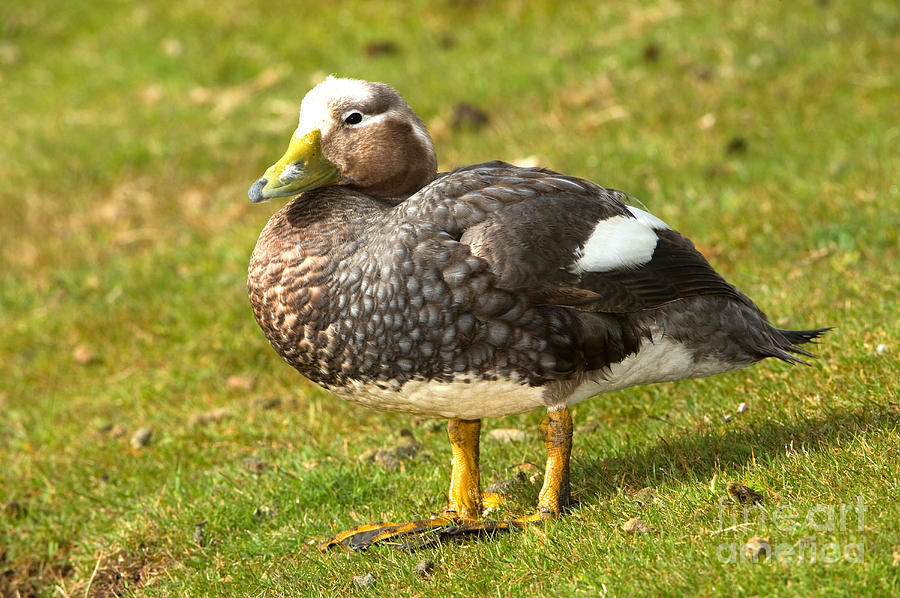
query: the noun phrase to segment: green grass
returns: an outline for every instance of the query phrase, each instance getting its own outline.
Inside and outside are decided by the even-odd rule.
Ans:
[[[646,3],[636,6],[505,2],[420,3],[414,9],[378,3],[196,2],[13,2],[0,7],[0,419],[0,595],[96,595],[417,595],[900,595],[900,397],[900,245],[900,112],[900,11],[894,2]],[[352,407],[314,388],[274,356],[253,321],[244,291],[246,264],[258,232],[276,206],[247,204],[246,189],[285,148],[304,91],[330,72],[390,82],[404,94],[432,129],[443,169],[484,160],[535,158],[540,164],[631,192],[698,244],[718,269],[786,327],[835,326],[811,368],[769,363],[719,377],[622,391],[578,405],[572,472],[576,510],[545,528],[488,541],[449,544],[409,554],[381,546],[362,554],[318,553],[309,542],[366,519],[426,516],[442,509],[449,473],[447,441],[440,425]],[[485,423],[528,430],[527,442],[482,445],[485,483],[509,477],[515,463],[543,461],[534,414]],[[818,558],[726,562],[753,535],[799,551],[814,541]],[[411,428],[423,450],[393,472],[360,458],[367,449],[393,446],[401,427]],[[740,513],[723,499],[729,482],[744,483],[764,493],[763,509]],[[482,129],[453,129],[453,106],[465,100],[491,116]],[[535,503],[538,485],[525,484],[510,496],[508,515],[526,514]],[[865,518],[827,525],[827,512],[861,500]],[[131,450],[129,436],[145,424],[154,428],[149,446]],[[632,516],[652,524],[651,534],[630,536],[621,527]],[[437,563],[431,578],[419,578],[412,569],[424,557]],[[375,588],[356,591],[352,577],[375,573]],[[394,41],[396,53],[366,53],[369,43]],[[650,486],[659,501],[638,503],[634,494]],[[850,547],[860,559],[831,558],[830,550]],[[220,420],[197,423],[197,414],[226,409]],[[266,462],[258,472],[244,463],[251,455]],[[193,541],[198,522],[204,522],[202,542]]]

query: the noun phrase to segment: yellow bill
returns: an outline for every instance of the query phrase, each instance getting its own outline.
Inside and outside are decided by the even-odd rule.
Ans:
[[[299,136],[295,133],[290,142],[288,149],[278,161],[266,170],[264,176],[255,182],[248,191],[248,197],[254,203],[277,197],[290,196],[300,192],[336,183],[341,180],[340,169],[325,157],[321,145],[321,133],[319,129],[314,129],[305,135]]]

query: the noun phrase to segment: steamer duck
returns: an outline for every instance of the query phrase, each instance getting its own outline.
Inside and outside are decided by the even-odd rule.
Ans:
[[[284,155],[248,191],[252,202],[297,195],[271,218],[258,240],[249,268],[249,295],[256,319],[277,353],[307,378],[341,398],[373,408],[448,419],[452,469],[448,508],[441,516],[404,523],[370,523],[339,533],[321,546],[363,548],[384,540],[423,542],[450,535],[512,529],[561,514],[569,502],[569,459],[572,443],[570,406],[593,396],[636,385],[707,376],[744,367],[771,356],[794,364],[810,354],[799,346],[820,336],[825,330],[777,330],[751,300],[717,274],[689,240],[615,190],[549,170],[489,162],[438,174],[434,146],[423,122],[393,88],[381,83],[329,77],[304,97],[297,128]],[[481,492],[478,464],[480,420],[539,409],[547,412],[540,429],[548,455],[544,482],[534,515],[507,521],[481,520],[483,508],[498,504],[502,497]]]

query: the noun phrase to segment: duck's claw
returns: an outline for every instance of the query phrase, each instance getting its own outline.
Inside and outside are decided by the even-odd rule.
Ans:
[[[365,550],[377,543],[389,543],[409,552],[447,540],[460,539],[470,536],[485,536],[525,529],[529,525],[539,524],[553,515],[538,512],[529,516],[506,520],[481,520],[477,521],[467,520],[461,521],[453,517],[443,516],[406,523],[387,523],[365,524],[344,531],[319,545],[319,550],[324,552],[336,546],[354,550]]]
[[[499,521],[467,521],[454,525],[428,530],[423,530],[419,533],[411,534],[411,540],[402,544],[400,548],[404,550],[411,551],[435,544],[445,540],[449,540],[471,536],[486,536],[523,529],[530,523],[540,522],[539,518],[526,517],[511,520]]]
[[[374,544],[410,535],[420,534],[439,529],[454,526],[456,519],[445,516],[441,516],[423,520],[419,520],[406,523],[385,523],[365,524],[343,531],[319,545],[319,551],[324,552],[336,546],[342,546],[355,550],[365,550]]]

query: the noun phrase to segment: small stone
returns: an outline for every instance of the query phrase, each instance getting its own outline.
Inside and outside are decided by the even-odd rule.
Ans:
[[[740,504],[745,505],[751,505],[759,503],[763,501],[763,495],[757,491],[753,489],[743,485],[735,483],[728,483],[726,488],[728,493],[731,498]]]
[[[447,427],[446,421],[441,419],[427,418],[423,418],[421,425],[425,430],[427,432],[431,433],[435,433],[443,431]]]
[[[751,537],[744,546],[743,552],[746,559],[752,562],[764,561],[772,552],[772,548],[767,538]]]
[[[273,506],[265,505],[260,505],[254,510],[254,515],[257,520],[261,520],[273,517],[277,514],[277,508]]]
[[[710,67],[703,66],[696,69],[695,74],[699,80],[704,81],[708,81],[712,80],[715,76],[715,71]]]
[[[248,391],[251,390],[254,384],[254,377],[247,375],[232,375],[227,378],[225,384],[227,389],[232,390]]]
[[[495,482],[489,485],[484,491],[488,493],[493,493],[501,495],[505,495],[509,494],[516,489],[522,487],[528,483],[528,477],[524,472],[518,471],[514,476],[501,480]]]
[[[658,503],[660,502],[651,487],[646,487],[639,490],[632,495],[635,502],[640,506],[646,506]]]
[[[395,470],[401,466],[401,460],[405,460],[413,458],[420,452],[421,446],[416,440],[412,432],[407,429],[404,429],[399,432],[400,437],[397,446],[391,449],[380,449],[378,450],[368,449],[359,456],[361,460],[373,461],[378,465],[387,470]]]
[[[737,408],[737,412],[738,414],[742,414],[746,412],[748,407],[746,402],[741,402]]]
[[[638,518],[631,518],[623,524],[623,530],[627,533],[632,535],[637,533],[642,534],[646,534],[650,532],[650,526],[642,520]]]
[[[414,572],[418,575],[422,577],[429,577],[434,570],[435,564],[432,560],[428,559],[423,559],[418,562],[414,568]]]
[[[192,539],[194,543],[200,546],[205,545],[204,528],[207,522],[203,521],[195,523]]]
[[[183,45],[180,40],[173,38],[166,38],[161,43],[161,49],[166,56],[171,57],[176,57],[181,55],[183,51]]]
[[[875,353],[878,355],[882,355],[888,352],[889,348],[886,344],[878,344],[875,349]]]
[[[365,52],[367,56],[372,57],[391,55],[397,54],[399,52],[399,48],[397,44],[390,40],[378,40],[367,43],[365,47]]]
[[[500,428],[491,430],[487,435],[487,439],[503,443],[522,442],[525,438],[525,432],[518,429],[509,429]]]
[[[353,577],[353,582],[355,586],[361,589],[368,589],[373,588],[376,582],[376,577],[371,573],[366,573],[368,574]]]
[[[655,62],[659,60],[661,54],[661,50],[659,45],[653,42],[650,42],[644,46],[642,53],[642,57],[645,62]]]
[[[259,409],[266,410],[275,409],[281,407],[284,401],[279,397],[263,397],[265,398],[260,398],[253,401],[253,406]]]
[[[90,346],[82,344],[74,347],[72,354],[72,358],[78,363],[82,365],[88,365],[96,360],[96,353]]]
[[[130,440],[130,444],[133,449],[139,449],[146,446],[150,442],[153,432],[152,428],[148,426],[144,426],[135,431]]]
[[[385,469],[391,471],[399,468],[401,464],[399,459],[395,455],[393,451],[385,450],[382,449],[375,452],[372,459],[376,464]]]
[[[527,476],[529,482],[533,484],[540,478],[541,478],[544,472],[535,464],[530,462],[524,462],[512,466],[511,468]]]
[[[729,140],[725,148],[725,153],[729,155],[741,154],[746,153],[748,145],[746,139],[736,135]]]
[[[257,457],[250,456],[252,457],[245,457],[242,461],[244,468],[251,472],[256,473],[260,473],[264,471],[267,467],[267,463],[263,460]]]
[[[408,459],[417,455],[420,449],[420,445],[416,440],[412,432],[407,429],[402,429],[399,433],[400,438],[397,446],[394,450],[394,456],[400,459]]]
[[[188,99],[194,104],[206,104],[212,101],[214,94],[212,90],[205,87],[199,86],[191,89],[188,93]]]
[[[10,501],[3,506],[3,511],[5,515],[11,519],[18,519],[24,517],[27,513],[27,509],[20,503],[16,501]]]
[[[708,113],[701,116],[698,120],[698,127],[704,130],[712,128],[716,122],[716,116],[712,113]]]
[[[153,105],[159,102],[162,98],[164,94],[164,88],[158,84],[152,84],[145,87],[140,91],[139,96],[140,100],[146,105]]]
[[[730,422],[733,416],[731,415],[733,414],[728,413],[723,416],[723,421],[727,423],[728,422]]]
[[[22,52],[17,46],[10,42],[3,40],[5,41],[0,41],[0,63],[7,65],[12,65],[17,63],[21,60]]]

